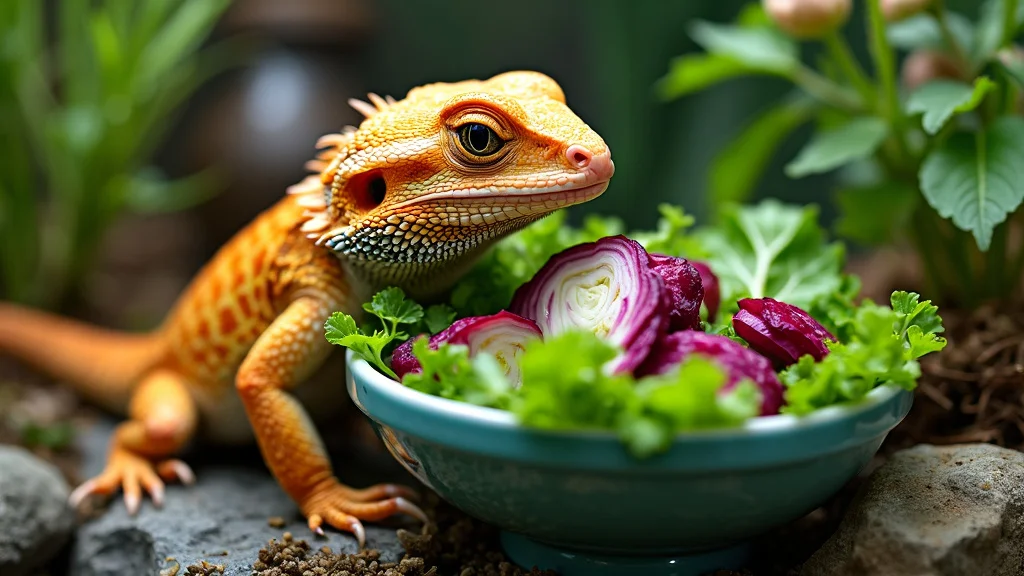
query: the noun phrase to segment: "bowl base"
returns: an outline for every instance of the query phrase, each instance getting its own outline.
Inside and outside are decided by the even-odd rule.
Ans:
[[[561,576],[700,576],[712,573],[717,570],[739,570],[749,557],[749,545],[745,544],[691,555],[682,554],[673,556],[609,556],[563,549],[547,545],[518,534],[502,531],[501,542],[505,552],[512,562],[527,570],[536,567],[555,571]]]

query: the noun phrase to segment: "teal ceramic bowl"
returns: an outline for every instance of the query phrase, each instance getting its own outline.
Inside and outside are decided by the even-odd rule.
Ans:
[[[613,434],[600,432],[549,432],[521,427],[510,413],[430,396],[404,387],[349,354],[347,383],[350,396],[370,420],[394,457],[423,483],[462,511],[502,529],[505,551],[517,564],[558,570],[563,576],[644,575],[686,576],[720,568],[735,568],[744,561],[744,545],[751,539],[799,518],[825,502],[867,465],[889,432],[910,410],[913,394],[893,386],[880,386],[855,405],[827,408],[801,418],[784,415],[758,418],[737,429],[680,434],[667,452],[643,461],[632,458]]]

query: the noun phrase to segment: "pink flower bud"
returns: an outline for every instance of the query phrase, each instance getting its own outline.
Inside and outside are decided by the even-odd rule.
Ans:
[[[885,19],[890,22],[894,22],[905,19],[919,13],[929,7],[933,0],[880,0],[880,4],[881,10]]]
[[[939,79],[950,79],[955,80],[963,78],[964,74],[952,58],[940,52],[930,51],[918,51],[910,54],[904,61],[901,72],[902,83],[909,92],[932,80]]]
[[[738,302],[740,309],[733,317],[733,326],[737,334],[748,342],[751,348],[772,361],[776,369],[780,370],[798,361],[803,355],[810,354],[818,361],[829,353],[825,340],[835,340],[834,336],[802,309],[770,298],[760,299],[742,299]]]
[[[819,38],[837,29],[848,20],[851,9],[851,0],[762,0],[765,11],[778,27],[794,37],[799,38]]]

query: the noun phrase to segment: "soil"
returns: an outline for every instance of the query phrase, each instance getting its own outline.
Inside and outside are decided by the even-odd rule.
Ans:
[[[535,569],[527,571],[510,564],[501,550],[497,529],[469,517],[432,495],[426,500],[424,509],[432,521],[421,535],[399,529],[398,537],[407,554],[398,563],[381,562],[378,550],[368,550],[358,554],[338,554],[325,547],[315,551],[309,543],[286,533],[281,541],[273,540],[261,551],[252,571],[254,576],[557,576],[554,572]],[[719,570],[714,576],[796,576],[800,565],[833,533],[860,483],[859,479],[853,482],[827,504],[804,518],[756,543],[749,569],[739,571]],[[872,467],[882,462],[879,457]]]
[[[944,444],[985,442],[1024,451],[1024,308],[1007,311],[989,307],[983,307],[973,312],[942,311],[948,345],[942,353],[925,357],[914,406],[907,418],[891,435],[883,449],[887,453],[919,443]]]
[[[557,576],[554,572],[537,570],[524,570],[510,563],[500,550],[497,529],[468,517],[431,494],[426,497],[423,508],[432,520],[420,535],[403,529],[398,531],[399,539],[407,555],[397,563],[380,562],[378,550],[367,550],[358,554],[335,554],[326,546],[314,552],[306,541],[295,539],[287,532],[281,542],[273,540],[259,552],[259,557],[253,568],[252,576],[425,576],[446,575],[469,576]]]

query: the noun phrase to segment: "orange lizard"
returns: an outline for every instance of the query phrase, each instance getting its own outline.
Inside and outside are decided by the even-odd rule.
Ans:
[[[198,431],[214,442],[253,432],[269,470],[306,516],[310,529],[322,536],[324,524],[353,533],[364,546],[363,521],[377,521],[400,512],[424,520],[409,488],[385,484],[357,490],[339,483],[308,415],[291,393],[332,351],[323,334],[323,323],[335,309],[356,315],[373,291],[389,285],[401,286],[413,297],[426,299],[442,294],[492,242],[555,210],[593,199],[605,191],[614,169],[606,143],[566,106],[562,88],[547,76],[533,72],[510,72],[482,81],[431,84],[412,89],[402,101],[370,94],[370,102],[348,101],[366,117],[359,126],[322,137],[316,147],[324,150],[308,166],[313,173],[231,239],[195,277],[159,328],[148,334],[118,333],[0,302],[0,349],[73,386],[85,397],[128,416],[113,434],[106,469],[71,493],[73,506],[90,494],[110,495],[122,488],[127,509],[134,514],[140,506],[143,490],[160,506],[166,481],[194,482],[191,468],[174,457]]]

